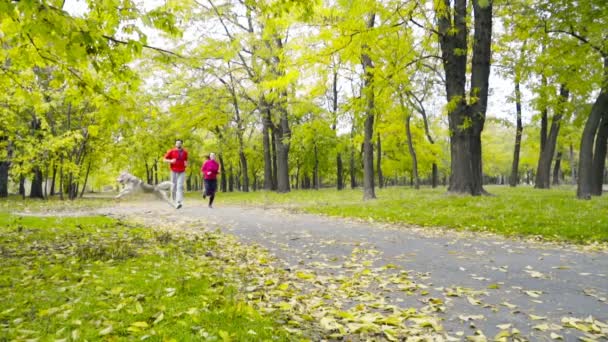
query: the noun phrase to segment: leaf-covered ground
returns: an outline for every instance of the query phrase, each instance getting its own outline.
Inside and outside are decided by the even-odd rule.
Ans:
[[[148,203],[127,202],[100,212],[138,220],[144,223],[169,225],[178,231],[191,230],[195,231],[218,228],[250,244],[258,244],[270,250],[271,256],[255,260],[246,265],[251,275],[239,287],[249,304],[261,313],[278,315],[284,328],[290,332],[290,339],[307,338],[313,339],[382,340],[516,340],[562,339],[601,340],[608,337],[608,255],[602,250],[584,251],[586,247],[517,241],[494,236],[441,230],[416,229],[324,218],[311,215],[291,214],[285,211],[230,207],[208,209],[201,202],[191,201],[179,212],[156,202]],[[223,250],[227,257],[231,250]]]
[[[289,335],[271,316],[263,316],[254,310],[239,293],[239,287],[251,274],[247,264],[254,263],[266,253],[254,247],[242,245],[229,236],[216,232],[181,233],[136,226],[104,217],[72,217],[68,218],[17,216],[0,213],[0,341],[37,341],[136,340],[167,341],[201,340],[287,340]]]

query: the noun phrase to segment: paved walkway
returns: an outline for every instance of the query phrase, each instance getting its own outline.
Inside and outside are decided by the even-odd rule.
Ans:
[[[400,288],[389,288],[378,285],[388,304],[403,306],[428,303],[429,298],[440,298],[442,307],[437,314],[443,319],[442,325],[451,336],[468,336],[479,328],[489,339],[506,327],[518,329],[523,336],[531,340],[550,340],[558,335],[569,341],[585,335],[580,329],[565,328],[571,318],[583,319],[590,316],[603,323],[608,323],[608,253],[604,251],[583,251],[576,247],[517,241],[492,236],[437,229],[426,229],[366,223],[304,214],[294,214],[278,209],[266,210],[259,208],[221,207],[209,209],[201,202],[191,201],[178,211],[158,202],[123,202],[111,209],[100,209],[98,213],[120,216],[131,216],[153,223],[160,217],[176,222],[200,222],[201,227],[218,229],[237,236],[243,241],[264,246],[280,259],[284,268],[307,268],[312,271],[338,274],[354,253],[366,251],[371,268],[392,264],[416,278],[418,292],[412,293]]]

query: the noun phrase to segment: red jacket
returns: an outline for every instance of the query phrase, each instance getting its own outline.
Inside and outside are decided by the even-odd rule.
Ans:
[[[188,159],[188,152],[184,149],[179,150],[176,148],[172,148],[174,149],[169,150],[164,157],[166,159],[175,159],[175,162],[170,164],[171,170],[175,172],[184,172],[186,167],[185,163]]]
[[[214,180],[217,179],[217,175],[219,172],[219,163],[216,161],[211,159],[206,161],[205,161],[201,168],[201,171],[203,174],[204,179],[210,180]]]

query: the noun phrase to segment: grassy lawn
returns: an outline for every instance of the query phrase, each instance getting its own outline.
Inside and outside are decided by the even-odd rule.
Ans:
[[[185,235],[135,226],[104,217],[59,218],[55,217],[19,217],[0,211],[0,341],[21,340],[65,341],[72,340],[130,340],[171,341],[203,340],[234,341],[287,340],[288,336],[271,315],[261,315],[239,297],[236,283],[248,276],[248,271],[235,262],[217,257],[226,246],[219,233],[203,233],[196,235]],[[235,261],[243,253],[252,254],[252,250],[240,251],[236,246],[233,250]]]
[[[487,186],[486,189],[495,196],[472,197],[448,195],[445,188],[415,190],[408,187],[393,187],[376,190],[377,200],[362,201],[362,189],[338,191],[332,189],[292,191],[286,194],[259,191],[250,193],[219,193],[216,200],[218,205],[227,204],[266,206],[287,206],[307,212],[377,221],[480,231],[486,231],[511,236],[541,236],[545,239],[578,243],[608,242],[608,195],[586,201],[575,199],[575,189],[571,187],[561,187],[548,190],[538,190],[528,187]]]

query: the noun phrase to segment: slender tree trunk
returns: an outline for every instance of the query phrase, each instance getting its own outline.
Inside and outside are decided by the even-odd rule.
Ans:
[[[240,163],[242,172],[243,182],[243,186],[242,191],[245,192],[249,192],[249,173],[247,159],[245,153],[241,150],[239,153],[240,159]]]
[[[543,107],[541,111],[541,120],[540,143],[540,152],[542,155],[542,151],[545,150],[547,138],[548,120],[548,111],[546,103],[547,102],[546,97],[547,96],[543,94],[547,91],[547,79],[543,72],[541,79],[541,85],[542,89],[541,90],[543,93],[542,98],[544,99]]]
[[[413,143],[411,131],[411,115],[408,114],[406,118],[406,133],[409,152],[412,159],[412,177],[415,189],[420,189],[420,183],[419,179],[418,172],[417,158]]]
[[[576,185],[576,171],[575,162],[574,149],[572,144],[570,144],[569,151],[569,157],[571,173],[571,183],[572,185]]]
[[[355,189],[357,186],[356,178],[356,174],[355,163],[356,165],[355,159],[355,155],[354,146],[351,146],[350,159],[349,165],[350,175],[350,181],[351,189]]]
[[[373,145],[373,133],[375,110],[375,106],[373,78],[373,72],[374,66],[370,56],[365,52],[370,48],[365,45],[361,57],[361,62],[364,72],[364,86],[363,90],[366,101],[366,108],[364,128],[363,168],[364,170],[363,185],[364,189],[363,200],[376,199],[374,186]],[[375,23],[375,12],[368,17],[367,28],[372,29]]]
[[[554,116],[553,117],[550,130],[545,143],[545,147],[541,152],[541,156],[538,165],[535,184],[535,188],[542,189],[550,189],[550,179],[551,165],[555,151],[562,117],[563,117],[564,105],[568,100],[569,95],[569,91],[563,83],[560,88],[560,91],[558,107]]]
[[[222,173],[220,173],[220,187],[222,192],[226,192],[228,188],[227,181],[227,174],[224,173],[224,167],[223,154],[219,152],[218,156],[220,167],[220,169]],[[229,172],[230,174],[230,170],[226,170]]]
[[[281,116],[280,122],[275,131],[276,157],[277,173],[277,192],[282,193],[290,192],[288,158],[290,146],[289,140],[291,133],[288,124],[287,113],[281,108],[282,115]]]
[[[344,189],[344,185],[343,168],[343,164],[342,160],[341,155],[342,154],[338,153],[336,158],[337,170],[337,190],[341,190]]]
[[[8,197],[8,186],[9,174],[10,162],[8,161],[0,161],[0,198],[3,198]]]
[[[378,132],[377,137],[377,151],[376,155],[377,163],[376,163],[378,179],[378,184],[379,188],[383,188],[384,184],[384,179],[381,166],[382,160],[382,147],[380,134]]]
[[[23,175],[21,175],[19,179],[19,195],[21,195],[24,200],[26,196],[25,185],[25,176]]]
[[[156,159],[153,166],[154,182],[155,183],[153,184],[158,185],[158,162]]]
[[[553,171],[553,177],[552,184],[555,185],[559,185],[560,183],[561,169],[561,163],[562,153],[561,151],[557,153]]]
[[[521,99],[520,84],[518,78],[515,82],[515,90],[516,112],[516,130],[514,150],[513,157],[511,173],[509,181],[509,185],[512,187],[516,187],[519,182],[519,162],[521,145],[521,141],[523,129],[522,119],[521,104]]]
[[[63,202],[64,198],[64,192],[63,183],[64,179],[63,170],[63,156],[60,157],[59,176],[59,184],[60,198]]]
[[[276,127],[272,129],[271,134],[271,139],[272,147],[271,151],[272,155],[272,190],[277,190],[277,155],[276,134]]]
[[[53,196],[55,195],[56,175],[57,173],[57,167],[54,162],[53,164],[52,171],[52,177],[50,191],[50,195]]]
[[[80,193],[80,198],[82,198],[84,194],[86,187],[90,170],[91,168],[91,163],[89,160],[87,167],[86,173],[85,176],[84,181],[81,192]]]
[[[265,115],[263,119],[262,133],[263,139],[264,161],[264,190],[273,190],[273,159],[271,156],[271,143],[269,134],[270,128],[271,123],[269,115],[269,109],[265,109]]]
[[[608,107],[602,117],[595,142],[595,149],[593,157],[591,175],[591,194],[597,196],[601,196],[603,191],[603,184],[606,161],[608,138]]]
[[[320,189],[320,183],[319,166],[318,153],[318,149],[315,142],[315,144],[313,149],[314,155],[314,159],[313,180],[315,189],[318,190]]]

